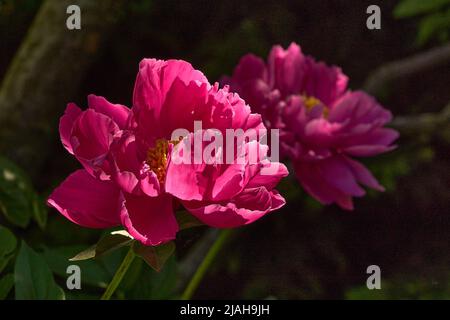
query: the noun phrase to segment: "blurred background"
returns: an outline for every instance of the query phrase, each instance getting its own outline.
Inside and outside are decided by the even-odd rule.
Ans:
[[[25,241],[32,250],[27,262],[53,284],[64,289],[67,299],[96,299],[110,280],[125,252],[119,250],[101,259],[77,263],[82,269],[82,290],[65,290],[67,259],[98,240],[103,231],[83,229],[69,222],[56,212],[45,207],[45,198],[66,176],[81,166],[62,148],[57,131],[59,119],[69,101],[85,107],[87,94],[106,96],[109,101],[131,106],[132,91],[139,61],[145,57],[185,59],[203,71],[211,82],[230,74],[242,55],[251,52],[265,58],[272,45],[297,42],[305,53],[342,68],[349,77],[351,89],[366,89],[397,117],[392,125],[400,131],[399,148],[393,152],[363,161],[387,189],[385,193],[368,192],[366,197],[355,200],[355,212],[346,212],[335,206],[324,207],[307,196],[291,176],[278,188],[287,199],[287,206],[251,225],[236,231],[221,252],[193,297],[204,299],[450,299],[450,155],[450,89],[450,0],[352,1],[327,0],[213,1],[137,0],[133,1],[41,0],[1,0],[0,5],[0,168],[0,299],[28,298],[27,289],[15,287],[14,272],[24,272],[23,259],[16,261],[21,241]],[[137,258],[117,292],[117,299],[161,299],[177,297],[191,266],[193,252],[211,235],[205,226],[182,231],[177,239],[177,253],[159,274]],[[64,24],[68,16],[64,9],[72,3],[81,6],[81,30],[69,31]],[[382,290],[368,290],[366,268],[374,264],[381,267]],[[381,30],[368,30],[366,9],[372,3],[381,7]]]

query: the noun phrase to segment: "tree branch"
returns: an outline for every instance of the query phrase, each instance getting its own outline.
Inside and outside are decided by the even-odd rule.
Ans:
[[[439,112],[437,113],[424,113],[419,115],[413,116],[399,116],[394,119],[391,124],[392,127],[401,131],[402,135],[417,135],[418,133],[423,134],[431,134],[436,131],[444,132],[444,128],[448,127],[450,123],[450,103]]]
[[[391,62],[376,69],[367,79],[363,89],[373,95],[377,96],[383,87],[387,86],[395,80],[399,79],[423,72],[434,67],[450,62],[450,43],[445,45],[428,50],[398,61]]]

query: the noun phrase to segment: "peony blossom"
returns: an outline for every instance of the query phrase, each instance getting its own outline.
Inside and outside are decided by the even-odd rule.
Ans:
[[[382,127],[392,119],[391,113],[376,102],[374,98],[361,91],[351,91],[347,89],[348,79],[338,67],[331,67],[304,55],[297,44],[292,43],[286,51],[281,46],[274,46],[269,55],[267,63],[251,54],[242,57],[231,78],[224,80],[249,103],[253,112],[261,113],[265,125],[269,128],[280,128],[280,147],[282,155],[291,159],[297,178],[308,193],[323,204],[336,203],[344,209],[353,209],[352,197],[360,197],[366,193],[361,184],[380,191],[384,190],[366,167],[352,157],[369,157],[394,149],[393,142],[399,136],[395,130]]]
[[[236,94],[209,84],[205,76],[185,61],[145,59],[140,63],[134,90],[132,108],[110,103],[106,99],[92,95],[88,96],[88,108],[84,111],[71,102],[60,120],[60,136],[64,147],[79,160],[83,168],[72,173],[49,197],[48,203],[74,223],[91,228],[106,228],[122,225],[137,240],[146,245],[154,246],[174,239],[179,228],[174,213],[174,208],[180,204],[207,224],[223,228],[240,226],[254,221],[267,213],[279,208],[284,204],[284,199],[273,189],[279,180],[288,173],[281,163],[278,171],[272,175],[259,175],[260,169],[267,165],[268,159],[263,157],[256,163],[246,163],[236,170],[231,166],[208,164],[208,168],[213,168],[214,174],[207,170],[199,170],[196,164],[174,164],[171,160],[172,151],[176,145],[188,138],[190,134],[172,139],[172,133],[178,128],[194,133],[194,121],[201,121],[204,129],[213,128],[223,132],[227,129],[263,128],[261,116],[251,113],[248,105]],[[210,187],[218,193],[220,197],[211,197]],[[194,188],[196,192],[195,197],[188,193]],[[229,181],[234,181],[237,185],[229,186]]]
[[[236,151],[233,156],[234,160],[229,164],[215,158],[208,162],[196,165],[183,164],[181,160],[177,161],[182,154],[181,148],[184,143],[191,145],[191,158],[193,158],[193,148],[194,134],[190,134],[189,138],[176,146],[172,154],[172,163],[167,170],[166,191],[179,198],[185,208],[200,220],[209,225],[220,228],[235,227],[253,222],[271,211],[282,207],[285,203],[284,198],[274,189],[282,177],[288,176],[288,171],[283,164],[270,162],[266,158],[268,147],[254,140],[241,145],[240,151]],[[269,176],[261,171],[271,165],[276,169]],[[202,131],[195,134],[205,135],[207,132]],[[193,185],[192,177],[196,177]],[[255,159],[250,158],[254,155]]]

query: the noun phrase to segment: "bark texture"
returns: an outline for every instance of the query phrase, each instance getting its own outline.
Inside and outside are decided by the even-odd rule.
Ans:
[[[49,143],[56,132],[58,115],[62,114],[66,104],[78,89],[79,83],[94,60],[104,42],[119,21],[124,0],[104,0],[100,1],[84,0],[45,0],[41,6],[28,32],[4,77],[0,90],[0,154],[5,155],[22,165],[32,176],[38,172],[46,158]],[[66,26],[66,21],[69,16],[66,12],[68,6],[76,4],[81,8],[81,30],[69,30]]]

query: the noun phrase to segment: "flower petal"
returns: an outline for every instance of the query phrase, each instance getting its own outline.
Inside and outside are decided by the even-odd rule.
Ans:
[[[70,141],[75,155],[89,173],[96,176],[103,175],[104,170],[103,166],[108,154],[115,135],[119,133],[119,129],[116,123],[109,117],[90,109],[88,109],[79,116],[73,127]]]
[[[106,228],[120,225],[119,211],[120,212],[119,190],[111,181],[102,181],[93,177],[86,170],[78,170],[73,173],[57,188],[53,192],[47,200],[47,204],[55,208],[68,219],[75,223],[88,228]]]
[[[394,146],[374,145],[360,145],[358,146],[353,146],[343,149],[347,154],[358,157],[366,157],[373,156],[390,151],[395,149],[396,148],[395,144]]]
[[[353,196],[363,196],[365,192],[357,183],[356,179],[352,172],[346,164],[345,160],[341,157],[335,156],[324,160],[320,161],[320,169],[322,174],[322,178],[335,188],[346,194]]]
[[[268,61],[269,75],[269,82],[271,87],[279,89],[282,95],[294,94],[300,92],[304,81],[305,69],[305,57],[302,52],[300,47],[296,43],[291,43],[291,45],[285,50],[279,45],[273,47],[269,55]]]
[[[351,169],[353,173],[353,174],[360,183],[365,185],[376,190],[381,191],[381,192],[385,190],[383,186],[380,185],[376,179],[366,167],[365,167],[360,163],[359,162],[349,158],[350,157],[345,157],[345,162],[346,160],[347,164]]]
[[[174,239],[178,230],[178,225],[173,212],[172,203],[173,198],[168,195],[162,195],[157,197],[139,196],[128,194],[124,194],[125,199],[120,216],[122,223],[127,229],[131,236],[145,245],[156,246]]]
[[[66,108],[64,115],[60,119],[59,127],[60,137],[64,147],[69,151],[69,153],[73,154],[73,150],[71,142],[71,135],[73,127],[75,122],[82,113],[82,111],[77,105],[73,103],[69,103]]]
[[[88,96],[88,106],[96,111],[105,115],[109,117],[122,129],[126,128],[128,118],[130,113],[130,109],[125,106],[118,104],[113,104],[109,102],[103,97],[97,96],[92,94]]]
[[[182,202],[186,209],[204,223],[210,226],[220,228],[233,228],[249,224],[259,219],[268,213],[282,207],[285,203],[284,198],[276,191],[269,191],[263,187],[257,188],[246,189],[234,198],[233,202],[223,203],[214,203],[210,204],[196,201],[189,202]]]
[[[206,78],[201,72],[196,70],[187,62],[180,60],[171,60],[165,61],[153,59],[143,59],[140,64],[133,95],[133,110],[141,135],[151,140],[165,136],[162,131],[163,126],[155,126],[156,122],[161,124],[160,118],[160,114],[168,93],[176,80],[182,81],[186,85],[194,81],[209,84]],[[163,120],[167,123],[167,118]]]
[[[308,74],[305,78],[304,91],[308,96],[312,96],[317,98],[327,106],[330,106],[344,94],[347,87],[348,78],[339,67],[333,66],[329,66],[322,62],[316,62],[312,57],[307,57],[306,60]]]
[[[349,195],[344,193],[326,181],[321,171],[320,165],[314,161],[309,162],[297,161],[294,165],[296,175],[303,187],[310,195],[323,204],[330,204],[335,202],[345,209],[349,210],[353,210],[352,197]]]
[[[249,188],[253,188],[263,186],[268,190],[273,190],[282,178],[286,177],[289,173],[287,167],[283,164],[278,162],[274,162],[264,161],[263,164],[263,168],[260,169],[258,173],[251,178],[250,179],[246,187]],[[261,169],[264,171],[261,173]]]

